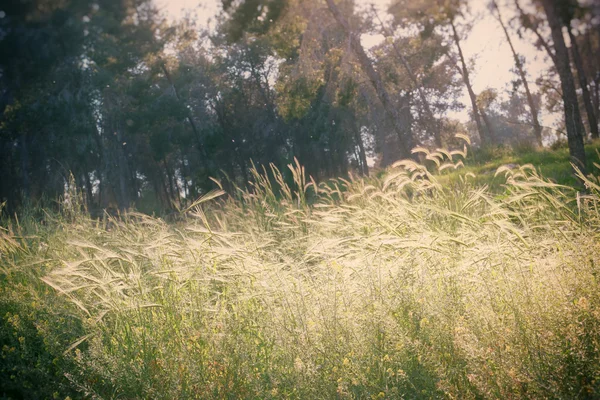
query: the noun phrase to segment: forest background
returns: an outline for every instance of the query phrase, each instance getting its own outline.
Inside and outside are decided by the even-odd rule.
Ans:
[[[146,0],[64,1],[13,1],[0,10],[0,201],[9,215],[27,203],[49,206],[68,189],[71,173],[75,184],[84,191],[87,208],[97,216],[103,209],[124,210],[133,206],[144,212],[164,212],[176,209],[216,187],[211,178],[222,181],[228,191],[248,185],[250,168],[274,165],[282,169],[296,158],[316,181],[362,174],[410,156],[415,145],[433,149],[448,146],[456,133],[469,135],[475,147],[568,145],[573,161],[582,168],[586,167],[583,141],[597,137],[600,102],[600,21],[598,5],[590,1],[473,1],[455,0],[378,2],[270,0],[224,1],[182,13],[179,9],[192,3],[156,3]]]

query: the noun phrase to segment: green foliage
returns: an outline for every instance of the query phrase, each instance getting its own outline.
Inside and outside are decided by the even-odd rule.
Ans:
[[[69,374],[74,373],[79,374],[72,359],[64,354],[65,349],[83,334],[82,320],[70,310],[70,304],[61,298],[57,298],[54,291],[38,279],[53,268],[53,261],[45,258],[54,240],[59,240],[60,233],[47,231],[39,224],[30,225],[28,220],[22,224],[9,225],[8,229],[0,227],[0,393],[3,397],[28,399],[63,398],[76,395],[79,391],[74,387]],[[36,231],[36,236],[28,235]]]
[[[465,171],[473,174],[475,183],[488,186],[492,192],[499,193],[504,191],[505,180],[503,176],[494,176],[495,171],[502,165],[512,165],[512,166],[529,164],[534,165],[541,174],[556,183],[574,187],[580,187],[580,182],[574,173],[570,162],[568,148],[563,147],[556,150],[541,150],[537,149],[531,150],[528,145],[514,148],[506,146],[496,146],[472,151],[465,161]],[[597,153],[600,149],[600,144],[596,141],[585,147],[588,160],[588,169],[596,174],[600,173],[600,169],[592,161],[597,158]],[[452,171],[446,175],[439,178],[441,182],[446,183],[458,179],[459,173]]]
[[[297,79],[282,80],[278,83],[277,90],[279,94],[279,101],[278,108],[281,115],[288,120],[301,119],[307,114],[314,103],[316,95],[323,84],[322,79],[317,78],[311,79],[305,77],[301,77]]]
[[[568,143],[566,139],[559,139],[552,143],[552,144],[550,147],[550,149],[554,151],[568,148]]]
[[[257,34],[265,33],[281,16],[287,5],[288,0],[244,0],[235,4],[230,0],[222,0],[223,9],[226,13],[230,14],[230,18],[222,28],[226,33],[228,40],[235,42],[241,39],[246,32]]]
[[[51,398],[59,395],[63,398],[77,393],[64,373],[68,371],[76,371],[74,363],[62,354],[65,349],[83,333],[79,321],[68,314],[58,314],[52,305],[34,300],[31,295],[31,288],[23,287],[1,288],[0,312],[2,319],[0,323],[0,356],[2,360],[0,370],[0,393],[11,398]],[[56,327],[61,327],[57,332]]]
[[[332,181],[316,185],[297,162],[289,167],[290,181],[276,168],[254,170],[250,190],[237,189],[238,198],[214,199],[224,192],[214,191],[182,211],[182,219],[173,225],[134,212],[117,219],[108,217],[101,224],[80,214],[64,219],[49,215],[44,225],[31,221],[7,223],[0,232],[3,369],[17,371],[14,378],[2,373],[4,396],[23,397],[34,380],[41,383],[37,397],[78,396],[145,398],[557,398],[597,397],[600,390],[600,298],[597,278],[600,253],[598,232],[600,193],[599,179],[582,177],[589,191],[585,194],[542,178],[531,165],[498,168],[495,175],[504,176],[506,187],[501,197],[474,183],[473,174],[462,172],[446,183],[447,170],[461,169],[462,157],[458,152],[415,150],[425,156],[426,166],[413,161],[400,161],[383,178]]]

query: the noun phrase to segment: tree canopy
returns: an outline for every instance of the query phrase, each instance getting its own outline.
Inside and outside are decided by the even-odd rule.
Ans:
[[[560,111],[573,159],[584,166],[583,140],[597,137],[600,108],[600,9],[584,1],[491,1],[488,10],[502,28],[514,59],[515,82],[504,94],[490,88],[476,92],[472,82],[476,60],[462,46],[476,17],[467,0],[392,0],[387,10],[361,6],[352,0],[222,0],[216,28],[209,30],[190,18],[169,22],[151,0],[112,0],[82,1],[16,0],[0,6],[0,202],[9,214],[31,201],[50,205],[73,183],[83,190],[89,210],[94,213],[110,208],[124,210],[133,206],[142,211],[169,211],[211,190],[219,180],[230,193],[249,184],[252,167],[285,166],[296,158],[314,179],[369,173],[371,167],[384,167],[401,158],[410,157],[412,146],[444,147],[456,131],[467,131],[476,145],[489,146],[527,142],[539,146],[548,145],[557,131],[542,128],[539,117],[543,111]],[[519,54],[513,45],[520,40],[535,43],[553,63],[543,78],[528,74],[529,55]],[[451,119],[452,112],[468,108],[472,124]],[[364,35],[383,35],[380,42],[367,48],[362,39]],[[470,95],[468,105],[460,101],[464,89]],[[561,31],[566,30],[571,40],[565,44]]]

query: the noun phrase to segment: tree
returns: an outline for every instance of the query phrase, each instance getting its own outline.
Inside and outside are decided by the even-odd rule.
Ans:
[[[378,21],[382,31],[387,37],[392,38],[392,45],[396,55],[400,60],[408,75],[412,83],[418,92],[428,118],[428,123],[427,125],[431,127],[435,138],[435,143],[438,147],[442,147],[442,141],[440,127],[438,122],[436,119],[422,84],[418,80],[408,61],[394,39],[392,32],[388,29],[386,27],[382,20],[380,19],[374,6],[372,6],[372,10],[373,14]]]
[[[582,58],[577,39],[573,32],[572,21],[577,10],[578,6],[576,0],[572,0],[563,4],[561,15],[570,40],[572,58],[575,66],[579,83],[582,93],[582,97],[590,129],[591,137],[594,138],[599,138],[598,124],[588,87],[588,84]]]
[[[483,145],[488,145],[494,143],[494,129],[487,115],[477,107],[477,97],[471,82],[470,72],[461,42],[461,36],[459,32],[458,19],[463,16],[466,2],[462,0],[452,0],[443,2],[423,0],[412,1],[408,0],[395,0],[390,7],[390,11],[394,17],[397,24],[402,25],[409,23],[416,24],[421,32],[421,37],[426,37],[436,32],[442,32],[456,48],[456,54],[451,53],[448,48],[446,52],[448,57],[454,64],[454,68],[459,74],[467,90],[470,99],[472,116]]]
[[[554,57],[556,67],[560,78],[563,102],[569,149],[573,161],[580,170],[585,174],[586,172],[586,158],[583,138],[584,140],[585,133],[579,109],[576,91],[570,65],[568,51],[563,38],[561,20],[555,3],[551,0],[540,0],[548,21],[554,45],[555,56]]]
[[[501,12],[495,0],[492,0],[490,4],[493,12],[504,33],[514,59],[515,67],[525,90],[528,106],[529,106],[531,122],[533,126],[533,130],[537,141],[537,145],[541,147],[543,146],[542,139],[542,128],[539,122],[538,115],[539,111],[536,106],[533,96],[530,90],[524,66],[524,62],[521,56],[516,51],[509,33],[502,18]]]
[[[5,7],[0,28],[0,66],[0,201],[9,203],[5,211],[13,212],[28,201],[54,200],[64,194],[71,172],[84,193],[90,210],[97,216],[105,209],[126,211],[131,205],[145,212],[171,212],[215,187],[211,178],[219,179],[230,194],[248,184],[253,166],[260,168],[273,163],[282,170],[296,157],[306,168],[307,173],[318,179],[369,173],[369,163],[377,157],[380,167],[410,155],[414,143],[437,146],[449,142],[452,132],[463,132],[466,127],[448,119],[446,112],[462,107],[456,100],[464,84],[469,92],[474,121],[484,144],[529,140],[525,126],[536,118],[539,96],[528,89],[524,61],[515,51],[502,15],[495,11],[513,51],[515,69],[525,89],[524,94],[514,91],[506,102],[490,89],[476,93],[471,82],[472,67],[461,42],[470,24],[462,24],[468,10],[466,1],[395,0],[390,8],[394,20],[385,23],[374,13],[356,11],[352,0],[224,0],[216,31],[200,30],[190,18],[168,25],[150,0],[102,0],[94,2],[35,0],[18,0]],[[595,110],[600,102],[597,53],[600,46],[591,8],[581,7],[569,14],[577,77],[583,77]],[[542,89],[549,106],[578,103],[572,80],[569,93],[556,85],[556,74],[571,70],[568,62],[549,70]],[[528,21],[555,62],[566,59],[558,46],[547,38],[545,20],[528,16]],[[384,32],[386,39],[368,50],[361,45],[361,34]],[[559,26],[568,20],[558,11]],[[570,98],[561,103],[560,98],[565,92]]]
[[[8,201],[7,211],[12,212],[26,200],[40,198],[43,192],[52,198],[60,193],[64,184],[59,181],[72,169],[79,180],[87,166],[81,162],[88,149],[85,136],[93,130],[93,124],[86,112],[90,110],[86,103],[88,74],[78,67],[83,38],[82,19],[90,6],[76,2],[68,2],[62,7],[46,1],[15,1],[3,6],[4,18],[0,19],[0,73],[0,171],[3,177],[0,186],[0,202]],[[67,148],[73,156],[68,162],[52,157],[58,152],[65,153]],[[78,134],[72,138],[68,134]]]
[[[459,70],[469,95],[471,102],[473,119],[475,120],[482,144],[486,146],[494,143],[495,139],[492,125],[484,110],[480,109],[477,104],[477,96],[473,89],[469,74],[469,72],[464,55],[462,50],[460,37],[459,37],[454,20],[454,14],[449,15],[449,21],[452,31],[452,36],[457,49],[460,62],[460,66]],[[487,133],[483,128],[480,119],[483,119],[487,129]]]
[[[326,0],[329,10],[339,24],[343,29],[348,38],[350,45],[356,56],[363,70],[368,77],[376,93],[393,125],[399,140],[402,152],[400,157],[410,157],[414,142],[412,136],[402,122],[399,114],[380,76],[374,68],[362,46],[359,35],[351,29],[350,25],[333,0]]]

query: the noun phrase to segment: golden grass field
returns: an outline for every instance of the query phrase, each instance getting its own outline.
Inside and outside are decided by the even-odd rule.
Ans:
[[[304,175],[301,165],[291,165],[289,172],[255,169],[252,187],[225,198],[218,188],[182,211],[175,222],[131,212],[118,218],[89,219],[73,199],[58,213],[7,221],[0,230],[0,397],[20,398],[186,399],[265,399],[274,398],[323,399],[441,399],[600,398],[600,188],[597,177],[583,177],[587,191],[557,184],[539,175],[531,165],[496,171],[507,180],[500,194],[477,182],[473,173],[461,172],[459,163],[466,149],[428,154],[427,167],[412,161],[400,162],[380,179],[335,180],[317,185]]]

